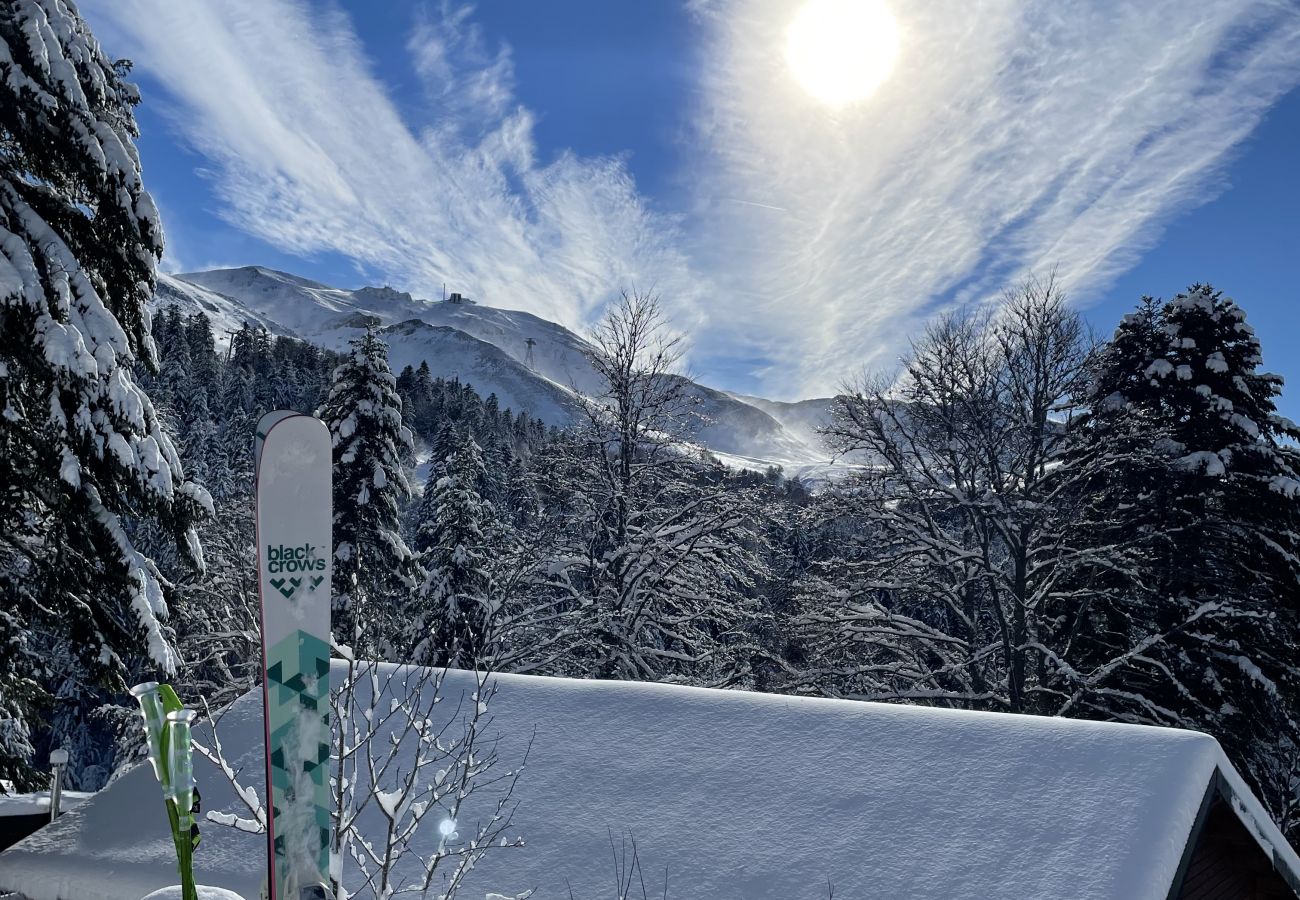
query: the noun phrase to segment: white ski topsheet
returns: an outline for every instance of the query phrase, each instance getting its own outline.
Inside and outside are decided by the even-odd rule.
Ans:
[[[328,676],[332,559],[332,449],[328,428],[316,418],[281,411],[267,414],[260,420],[255,444],[259,586],[262,608],[268,787],[275,874],[272,897],[298,898],[298,887],[327,881],[329,818],[328,795]]]
[[[258,426],[256,453],[257,533],[265,647],[269,648],[300,629],[318,637],[328,646],[330,630],[330,588],[332,572],[332,446],[328,428],[319,419],[295,413],[279,411],[264,415]]]

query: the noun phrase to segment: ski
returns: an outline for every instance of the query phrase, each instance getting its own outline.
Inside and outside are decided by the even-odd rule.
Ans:
[[[261,417],[254,442],[257,541],[262,634],[268,823],[268,900],[298,900],[328,883],[330,818],[329,793],[329,654],[332,558],[332,449],[328,428],[316,418],[280,410]]]

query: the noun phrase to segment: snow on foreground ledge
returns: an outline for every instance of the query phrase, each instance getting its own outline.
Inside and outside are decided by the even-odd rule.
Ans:
[[[197,900],[246,900],[239,895],[221,888],[202,885],[196,885]],[[142,900],[185,900],[182,888],[176,884],[151,893]]]
[[[645,684],[500,675],[488,734],[499,733],[501,766],[513,769],[536,730],[531,754],[516,788],[515,828],[528,846],[491,853],[477,866],[459,896],[474,900],[490,893],[514,895],[534,886],[545,897],[597,897],[611,892],[610,833],[634,835],[651,894],[659,894],[666,866],[670,898],[681,900],[789,900],[824,897],[828,878],[839,897],[1165,899],[1207,784],[1216,767],[1253,803],[1212,737],[1178,730]],[[175,880],[175,868],[157,784],[142,764],[76,811],[0,856],[0,885],[39,900],[134,900]],[[207,823],[196,859],[197,880],[256,897],[263,873],[264,838]],[[238,700],[221,723],[222,744],[244,772],[261,771],[261,696],[252,693]],[[196,759],[205,808],[243,813],[229,788],[207,763]],[[448,712],[475,689],[472,676],[452,671],[442,686]],[[1272,829],[1278,852],[1294,856]],[[1247,811],[1262,823],[1269,822],[1257,806]]]
[[[50,791],[46,790],[31,793],[21,794],[12,793],[0,794],[0,817],[11,816],[48,815],[51,801]],[[66,812],[94,796],[94,793],[68,790],[61,790],[61,810]]]

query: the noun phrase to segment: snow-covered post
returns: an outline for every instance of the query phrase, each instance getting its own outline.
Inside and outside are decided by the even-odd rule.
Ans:
[[[67,750],[60,748],[51,751],[49,758],[52,769],[51,776],[51,789],[50,818],[51,822],[57,819],[60,811],[62,775],[68,761],[68,754]]]

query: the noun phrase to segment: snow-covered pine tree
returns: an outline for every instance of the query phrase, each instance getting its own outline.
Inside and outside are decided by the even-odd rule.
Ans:
[[[175,415],[179,403],[185,398],[192,370],[189,342],[184,331],[184,323],[178,307],[173,305],[167,308],[156,324],[162,327],[163,334],[155,333],[155,343],[159,350],[161,372],[155,380],[159,387],[149,385],[151,398],[157,406],[166,408]]]
[[[332,389],[319,414],[332,432],[334,451],[334,513],[333,628],[338,641],[364,652],[389,653],[397,638],[397,615],[420,582],[417,563],[400,532],[400,505],[411,493],[401,462],[403,450],[410,448],[414,439],[402,420],[402,404],[387,359],[387,347],[371,328],[363,336],[351,342],[351,351],[334,371]]]
[[[207,315],[202,312],[198,312],[185,319],[185,339],[187,343],[192,364],[191,377],[202,386],[205,393],[210,395],[214,392],[217,381],[217,372],[219,367],[211,321]]]
[[[154,563],[132,545],[123,517],[155,517],[168,528],[191,565],[201,566],[201,552],[191,523],[210,502],[205,492],[185,480],[174,447],[162,431],[152,405],[130,373],[136,358],[151,367],[158,363],[145,304],[153,291],[163,236],[156,209],[141,180],[132,109],[139,95],[123,78],[127,68],[106,58],[74,4],[65,0],[14,0],[0,6],[0,480],[6,485],[0,496],[0,588],[9,619],[45,663],[37,669],[12,640],[3,648],[0,669],[42,678],[64,710],[76,709],[100,687],[120,691],[128,666],[138,659],[159,675],[173,672],[177,658],[166,624],[165,584]],[[26,750],[6,737],[23,731],[20,725],[0,730],[0,766],[13,767]],[[0,701],[28,723],[33,711],[19,694]],[[76,715],[61,717],[66,730],[77,727]]]
[[[489,559],[496,514],[480,492],[487,475],[480,447],[467,432],[457,432],[459,445],[441,464],[433,465],[420,507],[423,517],[418,525],[417,546],[421,548],[420,564],[426,576],[412,603],[411,630],[407,645],[412,648],[411,663],[473,668],[485,660],[491,640],[492,623],[498,602],[490,571]]]
[[[1275,411],[1282,379],[1263,372],[1260,346],[1239,305],[1207,285],[1196,285],[1163,304],[1147,299],[1123,321],[1098,361],[1086,400],[1089,408],[1067,466],[1089,457],[1105,464],[1086,467],[1093,475],[1078,487],[1090,500],[1079,521],[1087,548],[1126,540],[1133,548],[1128,566],[1092,573],[1090,583],[1110,588],[1096,603],[1087,643],[1141,640],[1182,620],[1190,623],[1135,659],[1141,691],[1123,683],[1095,700],[1113,717],[1195,728],[1214,733],[1247,774],[1285,828],[1300,825],[1294,759],[1298,751],[1296,712],[1300,705],[1300,454],[1294,448],[1300,429]]]
[[[499,469],[497,477],[499,482],[498,514],[510,527],[516,529],[527,528],[530,520],[539,514],[537,499],[533,483],[523,459],[506,443],[503,447],[498,462]]]
[[[20,594],[12,577],[3,576],[4,593],[0,597],[0,779],[21,789],[36,787],[35,770],[30,766],[34,753],[32,732],[38,710],[46,698],[37,679],[43,672],[42,664],[31,645],[29,623],[26,616],[21,616],[21,603],[27,599]],[[0,565],[11,565],[12,556],[7,552],[0,560]]]
[[[418,557],[424,555],[431,547],[432,528],[426,526],[437,519],[437,492],[431,489],[447,473],[449,464],[463,441],[471,436],[462,432],[454,422],[443,421],[428,443],[429,469],[424,488],[419,498],[409,509],[410,532],[413,536],[412,546]]]

